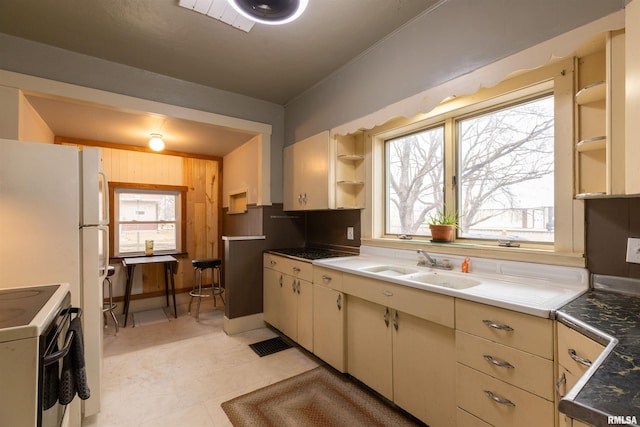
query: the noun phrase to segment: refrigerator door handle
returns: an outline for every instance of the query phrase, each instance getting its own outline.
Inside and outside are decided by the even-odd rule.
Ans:
[[[99,271],[100,275],[99,278],[100,284],[105,279],[108,273],[109,257],[109,227],[102,225],[96,227],[99,232],[103,233],[102,246],[102,258],[99,265]]]
[[[110,220],[109,189],[107,177],[104,171],[101,168],[98,172],[99,176],[101,176],[103,181],[102,194],[104,210],[104,214],[99,220],[99,225],[109,225]]]

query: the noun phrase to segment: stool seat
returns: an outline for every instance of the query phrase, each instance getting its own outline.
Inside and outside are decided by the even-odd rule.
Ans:
[[[194,268],[204,269],[217,267],[221,265],[222,261],[221,259],[213,258],[202,258],[200,259],[196,259],[192,260],[192,264]]]
[[[196,321],[199,321],[199,314],[201,299],[203,298],[212,297],[214,302],[214,308],[217,304],[216,297],[219,296],[224,304],[224,299],[222,295],[224,291],[221,278],[221,268],[222,260],[218,258],[201,258],[199,259],[193,259],[192,263],[194,270],[192,290],[189,293],[190,297],[188,312],[191,313],[191,306],[194,298],[198,298],[198,304],[196,310]],[[211,269],[211,283],[207,284],[203,283],[203,274],[207,269]]]

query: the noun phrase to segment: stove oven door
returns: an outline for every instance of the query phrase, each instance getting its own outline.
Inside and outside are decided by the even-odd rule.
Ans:
[[[59,385],[64,358],[69,352],[74,334],[67,334],[71,320],[75,316],[80,316],[80,309],[71,307],[69,301],[65,300],[66,303],[56,317],[56,321],[49,326],[41,337],[40,369],[39,394],[38,398],[39,402],[38,427],[61,427],[67,406],[59,403]]]

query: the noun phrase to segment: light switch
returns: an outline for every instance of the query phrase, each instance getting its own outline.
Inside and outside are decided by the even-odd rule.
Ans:
[[[626,262],[631,263],[640,263],[640,238],[628,238],[627,247],[626,258]]]

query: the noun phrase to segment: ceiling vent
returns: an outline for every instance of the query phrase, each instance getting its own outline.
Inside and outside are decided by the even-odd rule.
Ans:
[[[252,20],[247,18],[239,13],[229,4],[227,0],[179,0],[179,6],[203,14],[237,28],[246,32],[249,32],[256,23]]]

